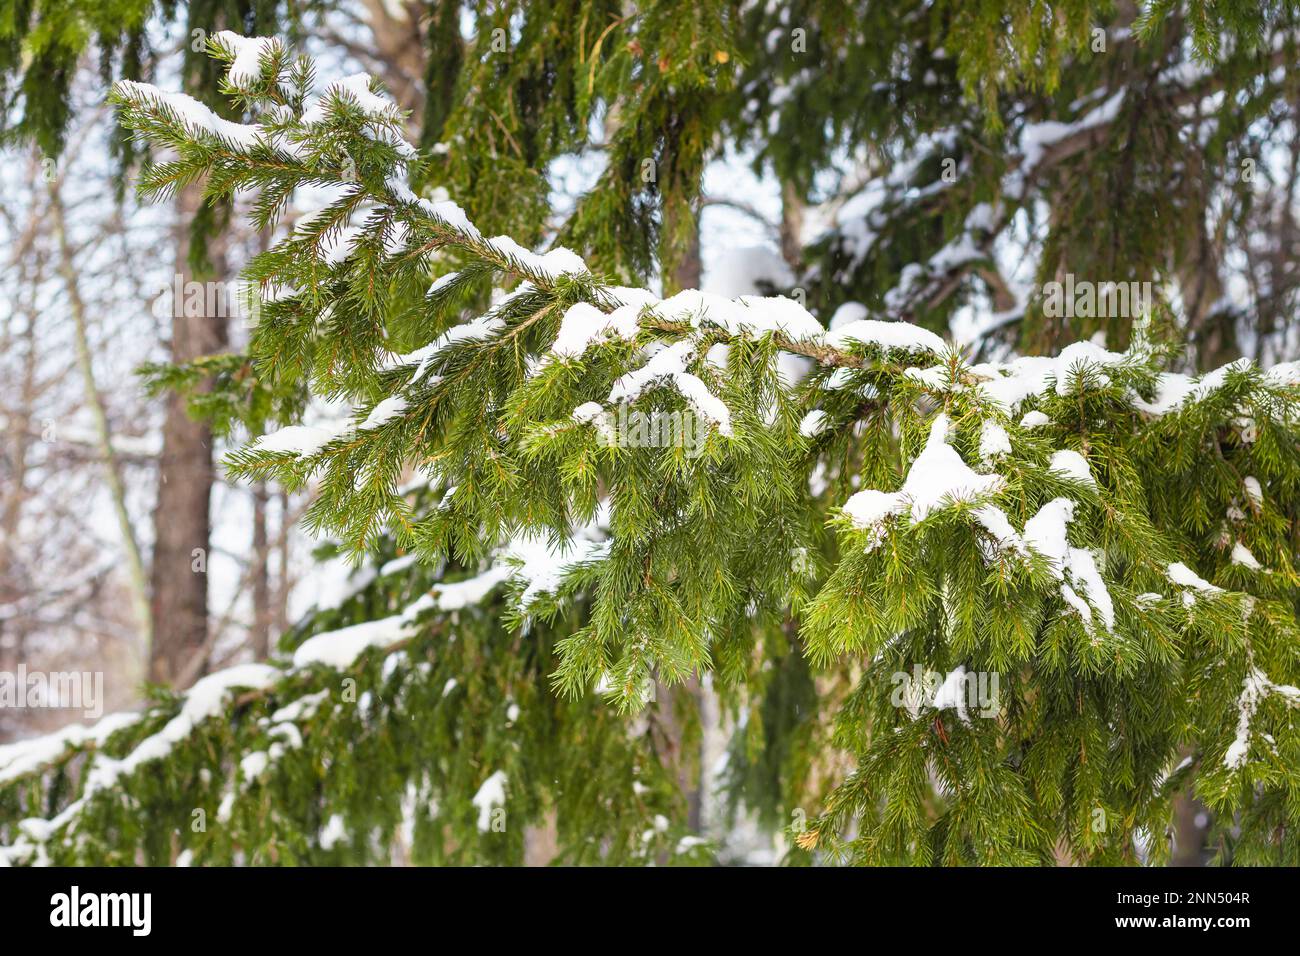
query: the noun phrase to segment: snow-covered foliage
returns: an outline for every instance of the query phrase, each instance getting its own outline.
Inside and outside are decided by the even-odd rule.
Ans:
[[[1170,377],[1168,354],[1141,325],[1121,352],[1079,341],[1049,356],[974,363],[930,329],[857,313],[827,324],[793,298],[680,292],[662,297],[609,281],[571,249],[531,250],[503,236],[488,238],[451,199],[422,197],[410,183],[418,158],[375,84],[352,76],[311,95],[308,69],[277,45],[227,39],[216,51],[231,64],[230,85],[261,108],[256,122],[231,129],[174,95],[129,82],[114,91],[127,125],[178,153],[144,178],[155,192],[204,174],[214,195],[255,183],[285,197],[302,184],[332,182],[341,196],[254,261],[249,278],[296,295],[267,297],[250,351],[261,380],[301,404],[312,394],[346,398],[357,412],[337,433],[290,421],[229,457],[232,475],[319,489],[307,523],[358,556],[384,552],[380,578],[411,582],[401,607],[372,589],[350,599],[361,620],[318,617],[290,639],[291,660],[223,676],[110,732],[88,729],[0,754],[5,861],[166,859],[140,815],[169,819],[196,861],[328,858],[345,847],[372,859],[404,832],[421,859],[500,860],[518,852],[523,830],[557,810],[563,853],[573,860],[671,859],[699,851],[674,824],[677,776],[639,716],[655,697],[705,674],[735,699],[777,688],[803,697],[813,747],[789,786],[819,811],[797,844],[829,861],[1041,863],[1065,846],[1081,861],[1157,858],[1183,751],[1193,751],[1198,795],[1220,812],[1242,812],[1242,847],[1287,855],[1270,834],[1299,813],[1295,550],[1291,530],[1300,482],[1300,389],[1293,369],[1238,362],[1196,378]],[[948,675],[936,693],[897,706],[890,679],[917,666]],[[673,432],[623,426],[657,415],[699,424],[700,443],[657,440]],[[1023,173],[1074,130],[1042,129],[1024,141]],[[916,283],[979,253],[961,238]],[[961,694],[981,675],[997,675],[995,696],[974,707]],[[55,779],[75,764],[77,785],[51,798]],[[971,234],[988,230],[990,207],[965,220]],[[811,370],[796,380],[780,373],[790,355]],[[429,485],[410,492],[402,482],[418,466]],[[197,832],[187,819],[204,808],[216,822]],[[1104,834],[1091,826],[1098,807],[1114,822]],[[495,830],[498,811],[524,822]]]

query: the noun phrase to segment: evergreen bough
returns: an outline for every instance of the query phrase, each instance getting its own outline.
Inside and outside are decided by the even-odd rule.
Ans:
[[[355,413],[342,425],[288,424],[228,456],[230,474],[317,492],[305,524],[376,569],[334,608],[318,611],[284,639],[287,660],[224,670],[142,712],[0,749],[0,859],[13,863],[387,861],[397,835],[416,862],[519,862],[528,828],[554,822],[562,862],[707,862],[710,850],[690,835],[681,783],[698,772],[682,754],[700,732],[687,681],[708,678],[737,725],[725,782],[738,804],[793,832],[792,863],[1156,863],[1168,858],[1172,798],[1189,788],[1213,811],[1212,844],[1233,863],[1300,863],[1299,592],[1294,560],[1300,517],[1300,366],[1235,363],[1195,378],[1170,373],[1158,321],[1138,326],[1124,352],[1080,341],[1049,357],[977,364],[924,327],[865,319],[828,329],[799,303],[780,297],[729,300],[688,290],[663,298],[597,274],[567,248],[540,254],[505,237],[486,237],[449,198],[415,193],[423,171],[397,111],[364,76],[328,84],[313,98],[314,66],[275,40],[257,44],[251,72],[245,38],[223,33],[212,42],[218,60],[243,63],[224,88],[257,123],[224,122],[193,100],[127,81],[113,91],[126,125],[175,155],[145,172],[144,191],[157,197],[202,179],[213,201],[255,190],[254,224],[272,228],[299,186],[328,187],[334,199],[249,264],[260,307],[247,359],[215,358],[209,369],[239,384],[243,424],[297,423],[314,397],[350,403]],[[627,444],[616,429],[630,409],[705,423],[703,446]],[[986,716],[963,697],[963,674],[998,675],[998,694]],[[921,671],[945,675],[939,688],[904,680]],[[795,355],[807,374],[782,374]]]

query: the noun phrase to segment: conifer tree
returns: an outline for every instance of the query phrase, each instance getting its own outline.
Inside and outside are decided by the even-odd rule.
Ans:
[[[701,862],[711,855],[686,827],[676,744],[698,732],[698,716],[665,689],[705,674],[737,723],[726,787],[773,828],[791,826],[791,862],[966,864],[1165,861],[1173,797],[1189,788],[1214,811],[1213,845],[1233,863],[1296,863],[1300,600],[1294,563],[1300,517],[1300,365],[1234,361],[1200,374],[1178,372],[1177,303],[1153,302],[1110,350],[1092,339],[1091,315],[1040,334],[1042,302],[1015,311],[1026,343],[1047,354],[979,361],[935,332],[991,267],[990,244],[1047,191],[1075,143],[1114,123],[1128,96],[1109,95],[1073,123],[1036,121],[989,78],[1007,70],[1072,102],[1097,76],[1073,57],[1094,11],[1063,13],[1077,29],[1036,31],[1032,4],[1008,49],[977,43],[992,27],[946,8],[901,22],[940,86],[932,111],[827,132],[822,155],[765,144],[761,158],[802,191],[852,135],[929,149],[866,216],[873,234],[839,225],[807,258],[818,315],[859,298],[864,304],[825,322],[795,296],[724,298],[676,286],[662,231],[696,215],[700,164],[727,123],[738,142],[795,117],[736,108],[770,45],[764,10],[701,3],[689,52],[625,90],[605,176],[560,231],[561,244],[542,254],[545,161],[582,143],[592,107],[559,76],[538,102],[579,106],[496,170],[450,130],[490,130],[470,113],[533,81],[521,56],[508,83],[488,84],[490,30],[460,76],[484,92],[450,115],[429,159],[403,138],[403,116],[364,75],[318,82],[313,65],[280,41],[217,35],[211,53],[228,67],[224,90],[254,121],[236,124],[183,95],[125,81],[113,93],[128,126],[175,155],[146,170],[145,190],[159,197],[201,179],[214,200],[252,190],[256,226],[274,228],[295,189],[326,186],[334,199],[249,264],[260,316],[247,355],[219,356],[170,378],[217,377],[198,410],[260,435],[227,459],[232,476],[317,489],[306,525],[373,570],[334,608],[320,610],[284,638],[284,661],[223,670],[143,712],[0,751],[0,835],[8,862],[311,862],[387,860],[397,842],[418,862],[519,862],[526,828],[554,822],[562,862]],[[1269,72],[1273,46],[1213,47],[1229,24],[1207,3],[1191,36],[1200,55]],[[442,170],[451,185],[518,183],[519,202],[468,212],[434,186]],[[636,77],[645,48],[638,37],[589,67],[611,89]],[[889,44],[843,46],[847,76],[879,76]],[[837,95],[829,78],[786,87],[797,105]],[[315,398],[349,404],[344,421],[312,420]],[[966,116],[954,141],[937,127],[943,100]],[[807,22],[834,24],[854,11],[810,4]],[[944,158],[984,168],[945,188]],[[664,159],[658,181],[637,183],[640,158]],[[1006,135],[1018,148],[988,157],[974,144]],[[1164,6],[1148,11],[1139,31],[1167,28]],[[1230,24],[1242,36],[1277,24],[1249,17]],[[644,30],[685,37],[647,15]],[[1049,234],[1048,250],[1085,245]],[[492,234],[519,216],[519,237]],[[572,43],[562,29],[535,43]]]

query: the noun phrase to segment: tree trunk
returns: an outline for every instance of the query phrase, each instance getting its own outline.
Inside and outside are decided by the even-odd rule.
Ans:
[[[251,572],[253,616],[251,643],[255,660],[262,661],[268,659],[270,646],[270,630],[272,618],[269,576],[269,550],[267,530],[267,513],[268,493],[264,483],[258,481],[253,490],[253,501],[254,505],[252,539],[253,551]]]
[[[780,228],[780,243],[782,256],[796,277],[803,272],[803,251],[802,233],[806,206],[802,195],[793,182],[787,181],[782,183],[782,216]]]
[[[186,672],[200,677],[207,666],[188,667],[194,655],[205,653],[208,621],[207,565],[210,543],[210,496],[215,477],[210,427],[189,417],[183,395],[167,395],[157,501],[154,513],[155,538],[151,576],[152,618],[156,625],[150,665],[150,680],[170,685]],[[185,317],[184,302],[173,302],[171,361],[180,364],[221,350],[228,340],[225,316]],[[202,201],[201,186],[192,184],[180,191],[176,270],[183,282],[196,280],[189,267],[190,224]],[[217,274],[225,273],[222,250],[214,245],[212,257]]]
[[[692,206],[683,201],[676,202],[666,201],[664,207],[663,244],[660,250],[660,263],[665,296],[682,290],[700,288],[702,276],[702,264],[698,225],[698,218]],[[681,236],[680,242],[673,242],[673,238]]]
[[[152,645],[152,624],[144,564],[126,501],[126,490],[119,470],[106,411],[95,379],[92,351],[89,341],[85,303],[81,295],[74,255],[66,234],[63,204],[57,185],[51,182],[49,189],[53,228],[59,250],[59,271],[64,280],[69,307],[73,317],[77,363],[82,377],[86,403],[92,414],[110,496],[118,522],[129,575],[131,592],[140,633],[139,637],[136,678],[141,674]]]

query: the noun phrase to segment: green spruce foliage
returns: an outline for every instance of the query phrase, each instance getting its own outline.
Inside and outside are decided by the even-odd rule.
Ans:
[[[231,475],[316,491],[305,524],[359,564],[352,591],[284,636],[282,661],[222,671],[142,713],[0,750],[0,854],[10,862],[372,862],[522,862],[530,830],[553,830],[561,862],[703,863],[713,855],[692,833],[685,793],[701,776],[685,752],[700,730],[692,683],[708,680],[735,728],[723,781],[735,809],[790,837],[789,862],[957,864],[1158,863],[1168,859],[1173,799],[1191,791],[1213,812],[1211,843],[1225,862],[1300,863],[1300,577],[1300,365],[1235,362],[1181,375],[1173,305],[1152,301],[1137,323],[1039,322],[1040,301],[1011,316],[1042,355],[983,361],[935,333],[986,279],[992,240],[1042,209],[1041,196],[1083,205],[1127,187],[1178,212],[1159,182],[1067,175],[1077,143],[1110,134],[1133,105],[1078,56],[1096,9],[1017,4],[1013,44],[992,43],[1005,5],[934,5],[889,27],[915,36],[913,82],[938,86],[897,115],[876,108],[814,129],[821,153],[764,134],[848,93],[843,80],[888,74],[887,45],[836,40],[836,22],[872,32],[839,4],[807,5],[824,58],[842,66],[786,87],[795,105],[740,106],[764,57],[777,58],[764,10],[700,3],[694,33],[647,16],[630,41],[611,11],[575,3],[580,40],[530,17],[503,20],[518,44],[507,82],[489,82],[491,30],[466,51],[460,82],[482,91],[441,119],[443,150],[416,151],[393,104],[366,78],[322,78],[284,43],[217,35],[211,53],[231,69],[223,89],[254,122],[230,123],[191,99],[127,81],[112,94],[128,126],[172,154],[143,175],[154,197],[202,179],[214,202],[249,190],[257,227],[274,228],[297,189],[323,187],[331,199],[250,263],[260,314],[247,355],[164,376],[225,375],[231,404],[197,410],[273,429],[228,456]],[[764,141],[756,161],[802,192],[839,152],[871,136],[914,158],[861,229],[835,229],[808,258],[817,315],[856,297],[867,316],[827,325],[794,296],[724,298],[674,286],[673,235],[695,216],[701,167],[721,132]],[[582,145],[601,83],[624,90],[603,179],[559,231],[561,242],[542,254],[545,161]],[[1240,36],[1262,33],[1276,20],[1206,3],[1185,40],[1195,51],[1267,72],[1271,48],[1217,45],[1229,18]],[[536,113],[566,120],[549,127],[491,107],[544,77]],[[1146,38],[1173,27],[1166,5],[1152,6],[1133,29]],[[587,73],[541,70],[540,49],[587,62]],[[664,35],[684,46],[656,61],[650,73],[644,38]],[[1084,243],[1054,219],[1045,250],[1078,250]],[[1086,88],[1103,94],[1077,104],[1072,122],[1040,126]],[[341,421],[317,414],[321,398],[352,409]],[[941,108],[965,117],[950,135],[937,126]],[[463,139],[502,134],[510,149]],[[1131,261],[1107,239],[1096,254]],[[1116,351],[1086,336],[1110,330]]]

